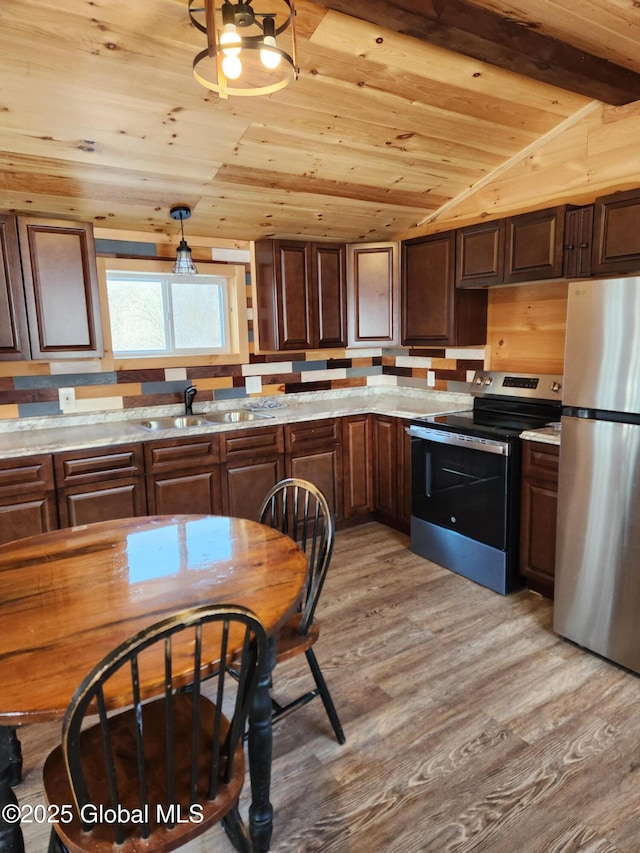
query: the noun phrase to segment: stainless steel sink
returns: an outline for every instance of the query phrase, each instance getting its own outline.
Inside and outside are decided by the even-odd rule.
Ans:
[[[184,416],[169,416],[146,420],[139,422],[139,426],[145,430],[152,431],[170,429],[180,429],[192,427],[205,426],[210,422],[202,416],[196,415],[186,415]]]
[[[242,409],[238,410],[232,410],[217,412],[211,412],[206,414],[206,420],[215,423],[220,423],[241,422],[268,418],[273,417],[270,415]]]
[[[204,415],[168,416],[138,422],[140,427],[148,431],[157,431],[169,429],[184,429],[205,426],[216,423],[229,423],[249,421],[273,417],[271,415],[259,413],[241,409],[242,410],[230,410],[218,412],[211,412]]]

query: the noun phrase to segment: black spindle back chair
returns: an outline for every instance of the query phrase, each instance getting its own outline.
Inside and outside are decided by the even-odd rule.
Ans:
[[[72,819],[54,824],[49,851],[68,850],[97,852],[173,851],[221,820],[235,847],[248,853],[253,849],[237,806],[244,780],[243,731],[266,652],[266,635],[255,615],[245,608],[229,605],[206,605],[177,613],[147,628],[116,648],[85,677],[73,696],[63,722],[62,743],[48,756],[43,770],[46,799],[61,808],[73,804]],[[201,681],[215,675],[217,680],[207,692],[216,697],[214,702],[201,693]],[[234,659],[239,679],[227,678],[227,666]],[[98,723],[86,727],[86,718],[97,713]],[[156,697],[145,701],[144,693]]]
[[[326,497],[319,488],[310,482],[299,478],[287,478],[274,485],[264,499],[259,515],[259,521],[279,530],[292,538],[305,553],[308,563],[308,575],[303,598],[298,613],[283,626],[276,639],[276,663],[280,664],[304,652],[316,685],[314,689],[283,706],[273,700],[272,721],[275,723],[319,695],[322,700],[336,737],[341,744],[345,743],[345,737],[332,698],[312,647],[319,637],[319,624],[314,617],[332,556],[335,531],[334,517]]]

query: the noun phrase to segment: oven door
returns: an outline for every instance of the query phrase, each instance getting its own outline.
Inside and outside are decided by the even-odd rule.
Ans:
[[[507,546],[507,497],[509,456],[510,446],[507,442],[454,433],[436,429],[412,426],[407,430],[411,437],[412,516],[453,531],[494,548],[505,550]]]

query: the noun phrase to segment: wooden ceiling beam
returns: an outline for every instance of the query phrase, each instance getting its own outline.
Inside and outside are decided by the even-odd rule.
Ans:
[[[608,104],[620,106],[640,99],[640,74],[578,49],[568,44],[535,31],[535,24],[500,16],[461,0],[368,0],[362,3],[351,0],[314,0],[318,5],[496,66]]]

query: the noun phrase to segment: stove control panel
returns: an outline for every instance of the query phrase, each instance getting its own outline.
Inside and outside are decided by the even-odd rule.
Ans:
[[[560,375],[552,375],[514,374],[502,372],[493,372],[477,371],[471,384],[471,393],[477,396],[490,395],[561,401],[562,383],[564,378]]]

